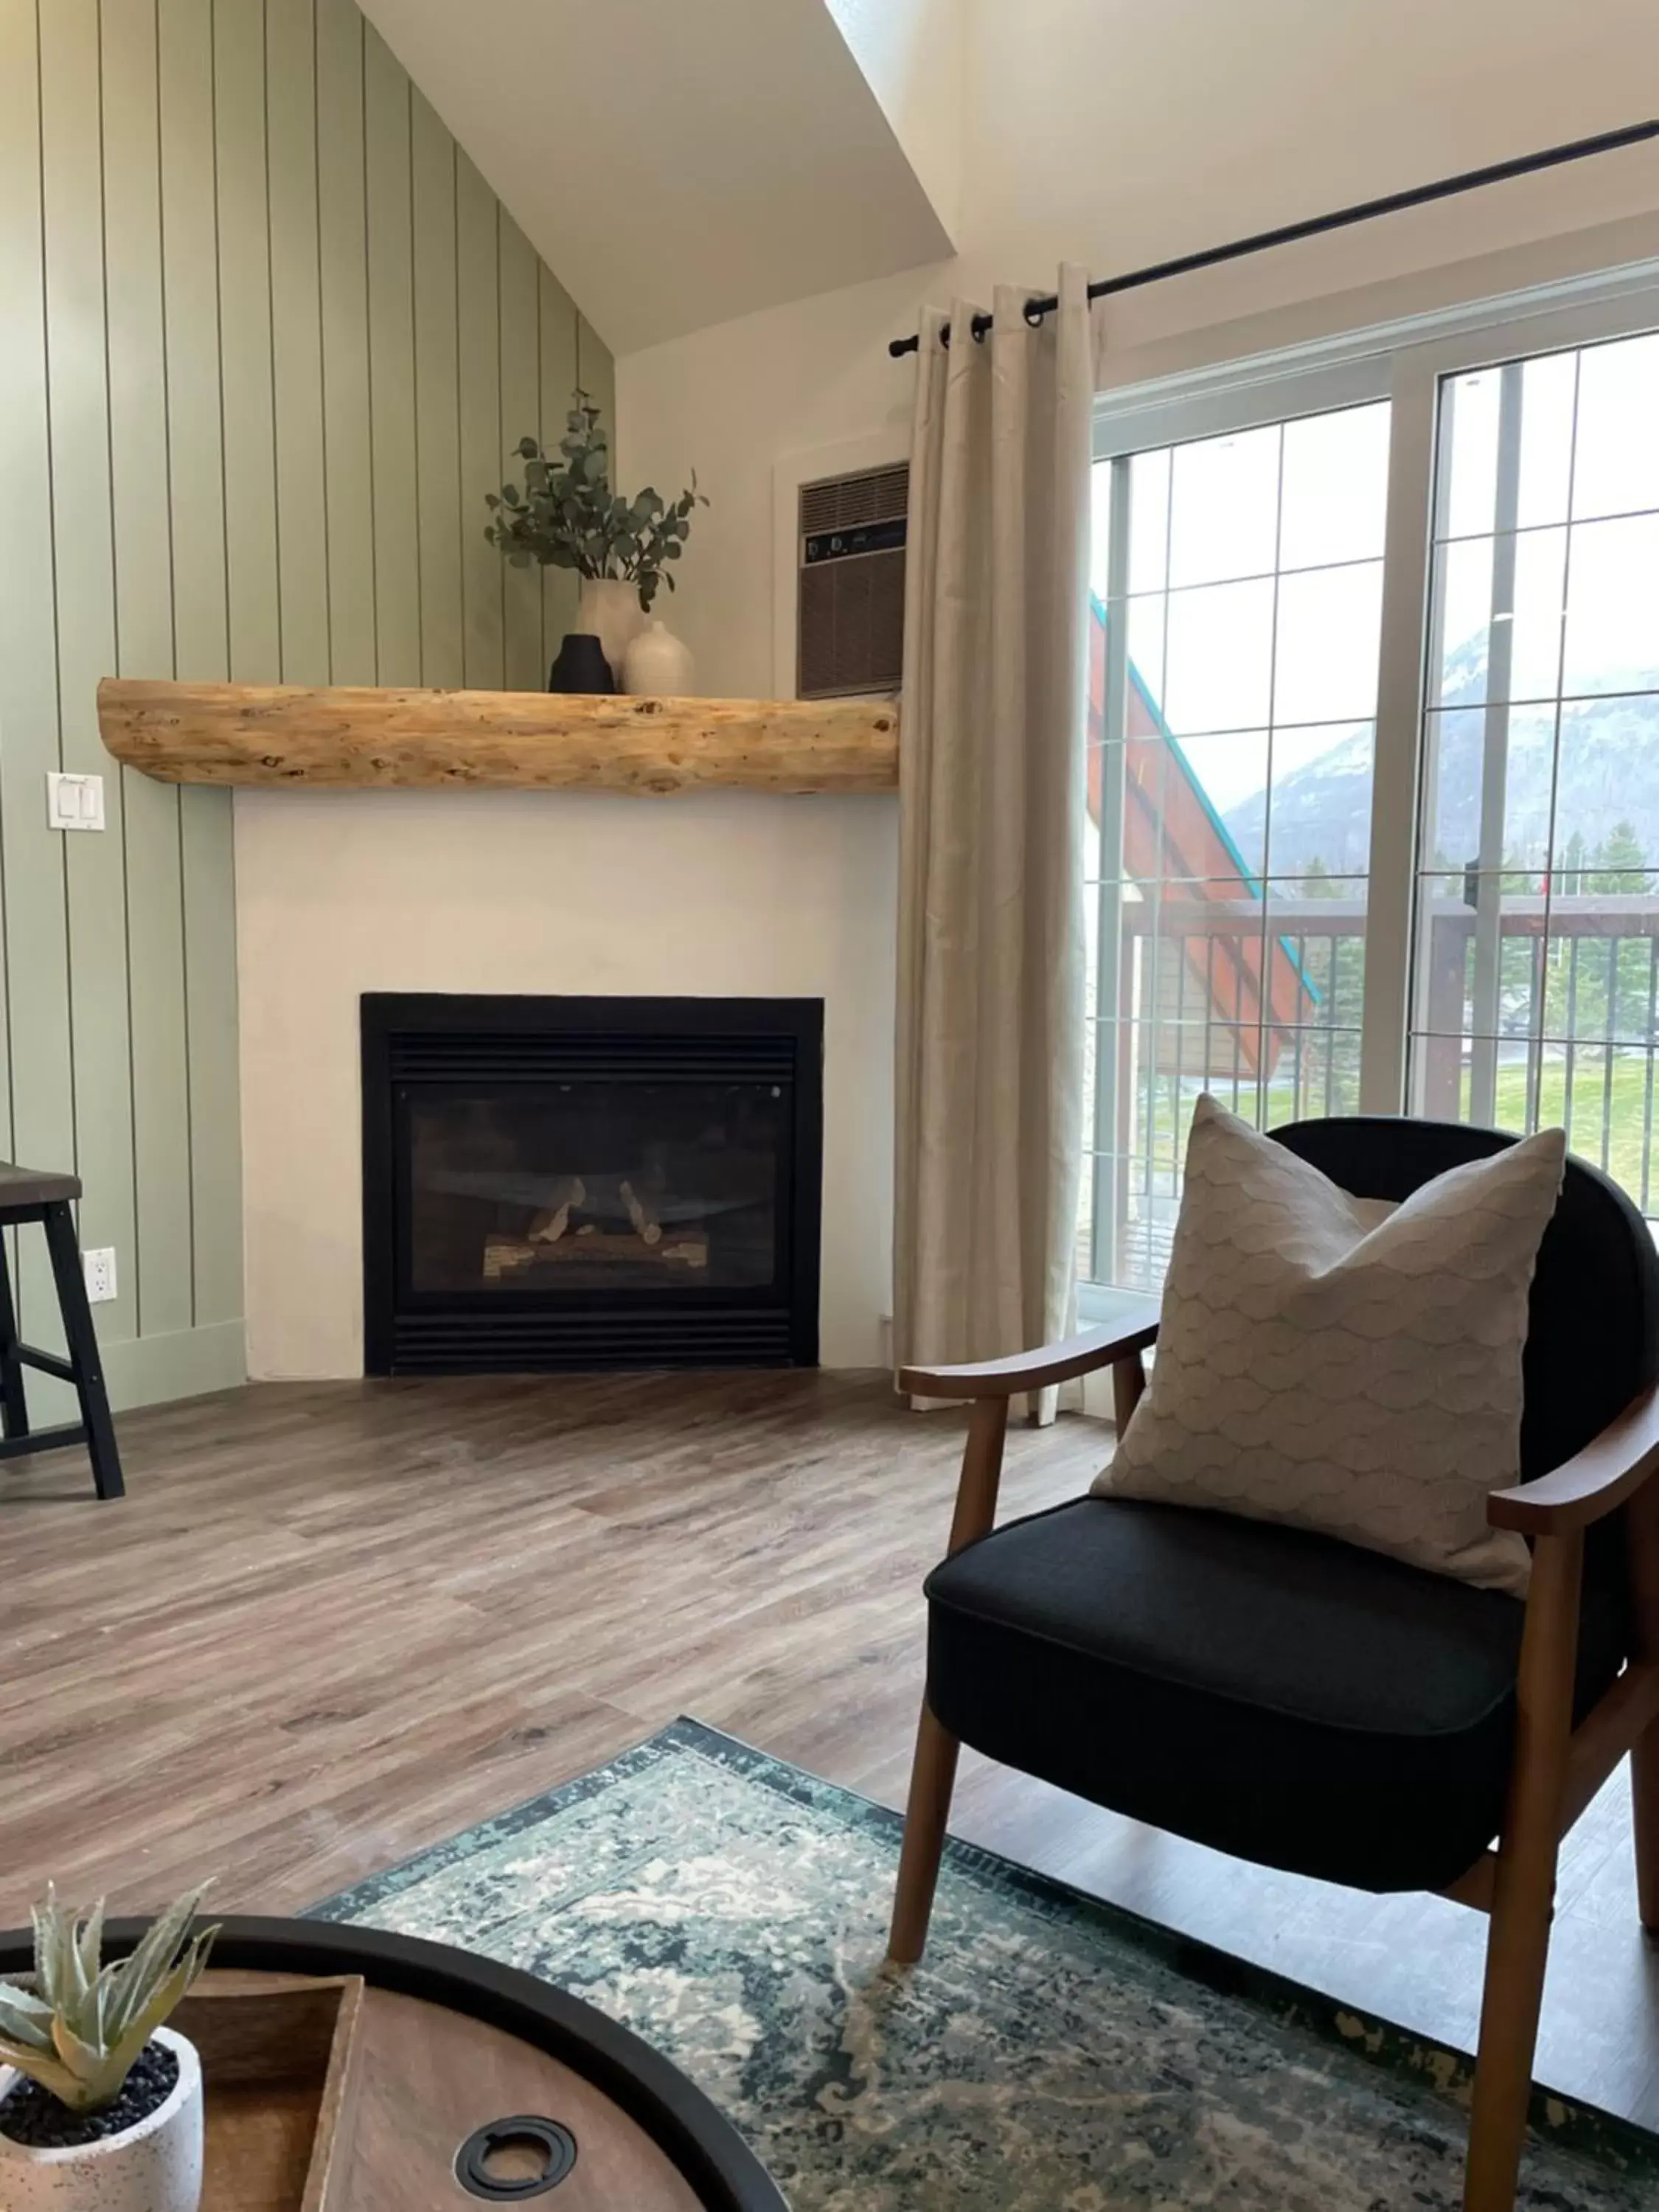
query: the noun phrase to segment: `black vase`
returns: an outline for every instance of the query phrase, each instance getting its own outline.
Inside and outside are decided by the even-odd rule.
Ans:
[[[617,689],[614,675],[597,635],[590,633],[566,634],[550,672],[547,687],[550,693],[613,694]]]

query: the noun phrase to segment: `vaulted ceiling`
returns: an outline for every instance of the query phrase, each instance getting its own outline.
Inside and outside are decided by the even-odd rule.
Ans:
[[[947,256],[953,247],[945,221],[854,50],[860,11],[839,0],[366,0],[366,12],[613,352],[627,352],[732,317]],[[914,58],[887,32],[878,42],[872,71],[903,125],[908,114],[927,143],[918,163],[934,187],[947,169]],[[917,0],[883,0],[894,16],[903,16]]]

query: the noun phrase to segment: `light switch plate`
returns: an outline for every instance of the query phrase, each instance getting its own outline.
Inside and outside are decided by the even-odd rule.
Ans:
[[[49,827],[64,830],[103,830],[106,825],[104,805],[104,778],[100,775],[49,771],[47,775]]]
[[[90,1303],[111,1302],[118,1297],[116,1248],[93,1248],[82,1252],[82,1261],[88,1298]]]

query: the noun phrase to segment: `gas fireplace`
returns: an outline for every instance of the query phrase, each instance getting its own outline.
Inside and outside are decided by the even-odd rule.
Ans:
[[[362,998],[366,1369],[371,1374],[526,1371],[624,1366],[816,1364],[821,1164],[821,1000],[374,994]]]

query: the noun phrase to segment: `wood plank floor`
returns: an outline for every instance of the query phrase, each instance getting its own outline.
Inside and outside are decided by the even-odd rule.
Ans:
[[[0,1924],[15,1924],[47,1879],[136,1911],[212,1872],[222,1908],[290,1911],[607,1758],[684,1711],[889,1803],[902,1801],[921,1676],[921,1577],[941,1548],[961,1441],[959,1417],[902,1411],[880,1377],[805,1373],[262,1386],[125,1417],[120,1428],[131,1495],[100,1507],[73,1453],[0,1468]],[[1374,1899],[1238,1866],[969,1757],[952,1819],[957,1832],[1405,2024],[1468,2048],[1474,2031],[1485,1920],[1437,1899]],[[1659,1955],[1637,1926],[1625,1778],[1616,1775],[1568,1844],[1538,2074],[1553,2087],[1659,2129]],[[1024,1510],[1079,1491],[1109,1449],[1109,1431],[1073,1418],[1012,1437],[1006,1510]]]

